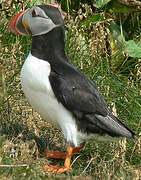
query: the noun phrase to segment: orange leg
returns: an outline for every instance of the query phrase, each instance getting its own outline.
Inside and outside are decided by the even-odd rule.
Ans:
[[[49,150],[49,152],[51,152],[49,155],[46,149],[47,155],[48,157],[59,158],[61,157],[61,159],[65,159],[64,167],[52,166],[46,165],[45,168],[46,168],[50,171],[56,172],[58,173],[62,173],[68,170],[69,168],[70,170],[71,162],[71,158],[73,157],[73,153],[75,153],[79,151],[85,144],[86,143],[82,143],[80,147],[74,148],[72,146],[68,146],[67,149],[66,153],[62,153],[61,151],[59,155],[59,152],[56,152],[52,153],[54,152]],[[57,153],[57,155],[54,154]]]
[[[46,155],[48,158],[61,159],[66,159],[66,155],[68,155],[66,153],[54,151],[52,150],[46,149],[42,154]],[[73,153],[76,153],[80,151],[80,149],[84,147],[85,143],[85,142],[81,144],[80,143],[80,147],[73,148]]]
[[[66,157],[66,153],[54,151],[52,150],[46,149],[42,154],[46,155],[48,158],[61,159],[65,159]]]
[[[81,143],[79,147],[73,148],[73,153],[77,153],[78,152],[84,147],[86,143],[84,142],[82,143]]]

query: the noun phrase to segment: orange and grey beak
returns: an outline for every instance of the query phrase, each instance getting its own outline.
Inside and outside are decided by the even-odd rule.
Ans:
[[[23,16],[26,11],[22,11],[16,15],[11,21],[8,26],[8,30],[14,33],[20,34],[21,35],[25,35],[29,34],[28,31],[28,25],[24,23],[23,24],[22,18],[23,20]]]

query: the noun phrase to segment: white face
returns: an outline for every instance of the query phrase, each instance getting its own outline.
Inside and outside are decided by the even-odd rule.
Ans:
[[[49,32],[56,27],[60,26],[64,26],[64,22],[61,14],[58,8],[48,5],[41,5],[39,6],[35,6],[31,8],[24,11],[19,12],[11,21],[8,26],[9,31],[23,35],[32,34],[32,36],[35,36],[45,34]]]
[[[59,25],[55,25],[53,22],[40,7],[34,6],[36,7],[32,7],[32,8],[27,10],[23,15],[22,20],[23,26],[29,30],[33,37],[34,36],[41,35],[47,33],[53,29],[57,26]]]

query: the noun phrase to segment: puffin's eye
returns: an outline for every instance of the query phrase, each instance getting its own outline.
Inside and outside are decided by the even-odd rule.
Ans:
[[[36,17],[37,15],[35,10],[33,9],[32,13],[32,17]]]

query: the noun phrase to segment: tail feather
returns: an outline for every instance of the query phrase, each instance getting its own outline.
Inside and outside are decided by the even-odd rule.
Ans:
[[[125,137],[130,138],[134,140],[136,139],[135,133],[133,132],[126,126],[117,118],[113,115],[112,114],[110,115],[105,116],[99,115],[96,114],[95,117],[97,118],[103,129],[104,130],[110,135],[116,137]]]

